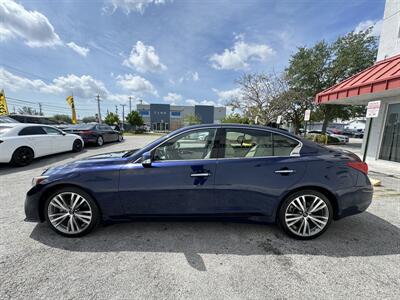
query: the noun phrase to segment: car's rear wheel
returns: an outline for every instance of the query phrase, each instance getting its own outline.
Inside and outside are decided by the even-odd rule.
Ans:
[[[74,141],[72,151],[74,152],[78,152],[82,151],[83,147],[83,145],[82,141],[81,141],[77,139],[77,140]]]
[[[333,216],[333,211],[332,206],[328,198],[320,192],[312,190],[304,190],[294,193],[285,199],[280,209],[278,218],[281,226],[287,234],[297,239],[306,240],[316,238],[325,232],[331,223]]]
[[[104,140],[102,136],[98,136],[98,137],[96,142],[97,146],[102,146],[104,144]]]
[[[70,187],[63,188],[52,194],[46,201],[44,213],[49,227],[57,233],[69,237],[79,237],[87,234],[95,228],[100,223],[100,215],[99,210],[95,202],[89,194],[78,188]]]
[[[16,149],[13,154],[12,156],[11,163],[16,166],[20,167],[28,165],[33,161],[34,157],[34,153],[32,149],[28,147],[21,147],[17,149]]]

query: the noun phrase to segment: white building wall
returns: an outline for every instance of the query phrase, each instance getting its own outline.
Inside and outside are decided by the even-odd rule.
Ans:
[[[226,107],[214,107],[214,123],[221,123],[222,119],[224,119],[226,115]]]
[[[400,0],[386,0],[383,22],[381,30],[377,60],[378,61],[382,60],[388,57],[391,57],[395,55],[400,54]]]

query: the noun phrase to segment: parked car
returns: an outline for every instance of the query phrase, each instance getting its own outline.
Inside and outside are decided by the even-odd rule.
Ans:
[[[284,231],[291,236],[300,239],[312,239],[326,231],[331,222],[366,210],[371,202],[373,190],[367,175],[368,167],[353,153],[329,149],[280,130],[260,126],[242,125],[208,125],[204,124],[180,129],[162,137],[141,149],[98,155],[46,170],[42,175],[33,179],[33,187],[28,191],[25,204],[26,221],[39,222],[46,221],[49,227],[59,234],[70,237],[84,236],[103,222],[115,222],[144,217],[175,216],[195,217],[226,216],[280,224]]]
[[[348,143],[349,141],[349,137],[344,135],[334,133],[334,132],[328,129],[327,128],[326,133],[330,136],[336,138],[339,140],[339,143]],[[322,131],[318,130],[313,130],[308,132],[308,133],[321,134],[322,134]]]
[[[104,124],[80,124],[76,125],[72,125],[62,129],[66,132],[80,135],[86,144],[95,144],[101,147],[104,143],[111,142],[117,142],[115,141],[122,142],[123,138],[122,132],[115,130],[109,126]]]
[[[16,120],[15,120],[8,116],[4,115],[0,116],[0,123],[20,123]]]
[[[25,166],[30,164],[33,160],[35,158],[57,153],[70,151],[79,152],[83,149],[83,139],[77,135],[65,133],[52,126],[45,125],[18,123],[5,123],[0,125],[0,163],[11,163],[16,166]]]
[[[58,124],[58,123],[50,119],[43,116],[35,115],[27,115],[15,114],[11,114],[10,117],[15,120],[22,123],[37,124],[52,125],[54,126]]]
[[[360,128],[359,130],[355,129],[344,129],[343,134],[344,135],[351,137],[358,138],[363,138],[364,134],[364,133]]]

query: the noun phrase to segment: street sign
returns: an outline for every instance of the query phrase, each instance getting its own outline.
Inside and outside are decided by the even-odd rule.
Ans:
[[[366,117],[367,118],[376,118],[378,116],[380,108],[381,102],[382,101],[371,101],[369,102],[368,103]]]
[[[304,121],[309,121],[310,119],[311,110],[307,109],[305,112],[304,119]]]
[[[277,122],[277,124],[281,124],[281,121],[282,117],[280,114],[277,118],[276,124]]]

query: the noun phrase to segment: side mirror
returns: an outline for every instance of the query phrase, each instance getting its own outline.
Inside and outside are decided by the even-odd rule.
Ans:
[[[145,167],[151,167],[152,161],[152,157],[151,152],[147,152],[143,153],[141,161],[142,162],[142,166]]]

